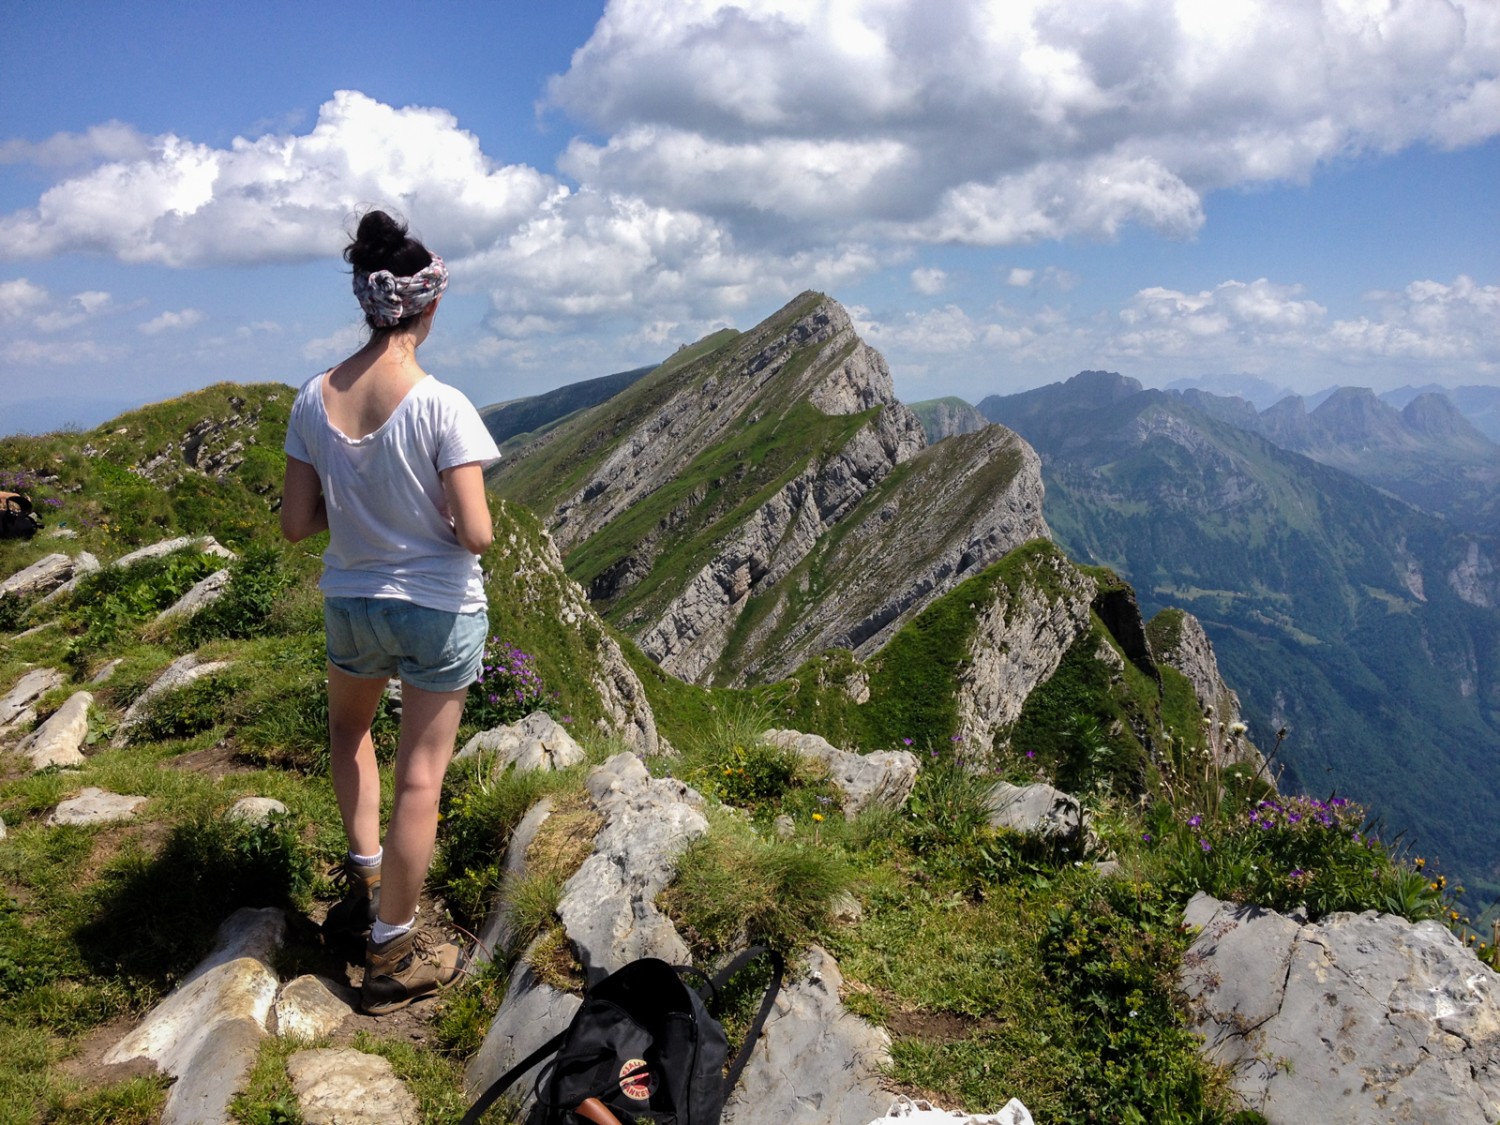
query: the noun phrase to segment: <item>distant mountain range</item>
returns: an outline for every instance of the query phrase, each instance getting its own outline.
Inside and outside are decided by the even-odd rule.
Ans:
[[[1439,852],[1500,891],[1500,851],[1488,826],[1500,800],[1500,585],[1494,541],[1388,494],[1400,487],[1421,498],[1402,471],[1417,472],[1428,457],[1453,478],[1453,466],[1482,464],[1492,447],[1439,396],[1419,394],[1400,412],[1366,392],[1336,393],[1309,415],[1292,399],[1259,413],[1247,402],[1197,391],[1164,392],[1109,372],[1085,372],[1064,383],[979,402],[981,414],[1020,433],[1042,455],[1048,523],[1073,558],[1110,565],[1133,583],[1146,613],[1170,603],[1189,609],[1205,624],[1262,746],[1285,726],[1288,778],[1305,791],[1354,790],[1414,833],[1421,847]],[[1354,470],[1382,481],[1389,493],[1356,478]],[[1450,490],[1444,503],[1453,513],[1461,509]],[[1283,448],[1270,433],[1307,451]]]

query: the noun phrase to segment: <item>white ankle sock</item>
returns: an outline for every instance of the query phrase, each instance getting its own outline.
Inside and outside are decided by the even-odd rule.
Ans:
[[[388,924],[377,918],[373,923],[370,938],[371,942],[375,944],[382,944],[411,930],[415,923],[415,916],[405,924],[394,925]]]
[[[349,850],[348,857],[352,863],[358,866],[377,866],[381,864],[383,856],[383,847],[371,856],[361,855]]]

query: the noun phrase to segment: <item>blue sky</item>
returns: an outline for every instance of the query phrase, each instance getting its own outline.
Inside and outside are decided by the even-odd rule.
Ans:
[[[749,327],[807,287],[833,294],[887,359],[903,399],[1007,393],[1104,366],[1154,385],[1212,374],[1251,373],[1303,394],[1331,385],[1500,384],[1500,6],[1489,0],[1166,1],[1162,0],[740,0],[640,0],[401,4],[0,3],[8,47],[0,76],[0,430],[97,423],[126,408],[222,380],[298,382],[357,347],[359,318],[338,253],[352,214],[371,203],[399,209],[454,272],[423,364],[484,405],[652,361],[720,326]]]

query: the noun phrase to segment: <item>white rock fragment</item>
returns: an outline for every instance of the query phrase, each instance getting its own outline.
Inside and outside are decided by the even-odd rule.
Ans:
[[[228,588],[232,573],[226,568],[213,573],[198,582],[177,601],[159,614],[155,620],[159,622],[182,616],[190,616],[222,597]]]
[[[119,748],[127,745],[131,731],[143,721],[150,701],[165,691],[184,686],[206,676],[214,674],[230,666],[228,661],[201,662],[196,655],[190,653],[173,662],[129,707],[122,719],[111,742],[112,747]]]
[[[494,770],[498,774],[513,764],[518,771],[525,772],[535,770],[553,771],[565,769],[585,760],[585,753],[564,727],[545,712],[537,710],[516,724],[498,727],[479,733],[469,740],[454,759],[466,759],[482,752],[496,755]]]
[[[422,1125],[418,1103],[394,1073],[391,1063],[383,1057],[351,1049],[317,1049],[296,1052],[287,1062],[287,1070],[306,1125]]]
[[[274,1007],[276,1032],[279,1037],[313,1041],[331,1034],[352,1014],[354,998],[352,990],[326,978],[304,974],[286,984],[277,996]]]
[[[12,724],[29,708],[30,704],[46,693],[62,685],[66,680],[65,675],[56,668],[32,668],[20,678],[0,701],[0,728]]]
[[[1034,1120],[1023,1103],[1013,1098],[995,1114],[975,1115],[941,1110],[922,1100],[913,1100],[904,1096],[897,1099],[884,1116],[871,1121],[868,1125],[880,1125],[884,1122],[896,1120],[909,1122],[913,1125],[1034,1125]]]
[[[56,809],[45,818],[44,823],[49,826],[60,825],[90,825],[110,823],[133,819],[138,808],[150,799],[144,796],[115,794],[95,787],[90,787],[82,790],[76,797],[60,802]]]
[[[88,713],[94,697],[88,692],[81,691],[75,693],[39,727],[20,743],[18,750],[29,757],[34,769],[53,767],[69,768],[82,764],[85,759],[81,749],[86,742],[88,733]]]

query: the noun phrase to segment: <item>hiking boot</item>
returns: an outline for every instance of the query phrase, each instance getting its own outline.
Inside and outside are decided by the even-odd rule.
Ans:
[[[330,872],[335,887],[343,889],[341,899],[330,907],[322,926],[325,942],[363,943],[367,940],[378,910],[380,899],[381,865],[360,865],[347,858]]]
[[[414,928],[383,943],[368,942],[365,973],[361,989],[361,1008],[366,1014],[381,1015],[401,1009],[416,1000],[441,990],[457,980],[462,970],[462,951],[454,944],[436,941],[428,932]]]

